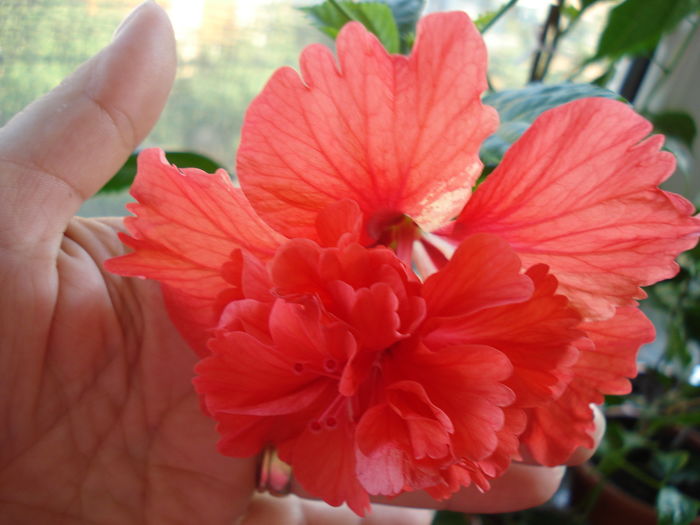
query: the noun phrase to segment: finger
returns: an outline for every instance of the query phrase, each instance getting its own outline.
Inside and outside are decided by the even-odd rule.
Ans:
[[[511,512],[541,505],[550,499],[559,487],[565,471],[565,467],[547,467],[514,463],[502,476],[493,480],[489,491],[483,493],[472,486],[464,488],[456,493],[449,500],[437,501],[423,491],[404,493],[393,498],[381,497],[372,497],[373,502],[406,507],[455,511],[469,513],[492,513]],[[294,479],[292,485],[292,492],[300,497],[314,499],[314,496],[305,491]]]
[[[405,493],[391,499],[377,498],[376,501],[409,507],[428,508],[478,514],[512,512],[538,506],[548,501],[560,486],[566,467],[548,467],[520,464],[513,464],[501,477],[492,480],[490,490],[482,493],[473,486],[463,488],[447,500],[437,501],[424,492]]]
[[[139,6],[123,23],[111,44],[80,67],[58,87],[14,117],[0,132],[0,245],[17,247],[17,243],[36,243],[62,232],[68,221],[86,198],[90,197],[120,166],[155,123],[164,105],[173,81],[176,62],[172,29],[165,13],[151,0]]]
[[[236,525],[429,525],[432,521],[434,513],[430,510],[381,505],[374,505],[371,512],[363,518],[359,517],[346,506],[333,507],[323,502],[302,499],[292,495],[283,498],[270,496],[265,494],[257,494],[253,499],[245,515],[240,518]]]
[[[470,513],[511,512],[540,505],[549,500],[559,487],[565,471],[564,467],[546,467],[539,465],[524,451],[524,461],[512,464],[504,474],[491,482],[491,490],[483,493],[472,487],[464,488],[446,501],[436,501],[426,493],[421,491],[408,493],[392,498],[374,497],[372,501],[420,508],[447,510]],[[599,407],[592,404],[594,416],[595,428],[593,436],[595,445],[592,449],[579,447],[567,461],[567,465],[576,465],[587,461],[595,452],[605,432],[605,419]],[[292,492],[304,498],[315,498],[292,479]]]
[[[362,520],[361,525],[430,525],[434,519],[435,513],[433,510],[416,508],[408,508],[378,504],[374,504],[371,513]],[[326,522],[318,521],[319,525]]]
[[[358,517],[355,513],[346,506],[336,507],[330,506],[324,502],[319,501],[296,498],[300,503],[304,519],[303,525],[430,525],[435,513],[431,510],[412,508],[407,508],[391,505],[373,504],[370,512],[362,518]]]

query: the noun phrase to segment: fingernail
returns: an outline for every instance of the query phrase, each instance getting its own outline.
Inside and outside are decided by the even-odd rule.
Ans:
[[[136,17],[136,14],[145,6],[154,3],[154,0],[146,0],[137,6],[124,18],[120,24],[116,29],[112,37],[113,41],[117,39],[119,35],[123,32]]]

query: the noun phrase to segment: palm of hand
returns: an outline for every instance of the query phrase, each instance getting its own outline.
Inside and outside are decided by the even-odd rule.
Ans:
[[[216,523],[239,513],[252,491],[252,460],[231,460],[218,455],[213,444],[215,436],[211,422],[202,414],[190,382],[195,357],[176,334],[163,309],[158,288],[150,282],[122,279],[105,273],[101,266],[104,259],[120,252],[111,221],[72,221],[62,240],[58,256],[38,252],[26,260],[3,261],[7,270],[2,308],[17,312],[1,330],[10,336],[9,363],[4,366],[0,416],[11,431],[0,448],[0,490],[4,495],[2,515],[27,523],[167,523],[190,519],[189,510],[198,509],[197,521]],[[232,501],[234,493],[243,501]]]

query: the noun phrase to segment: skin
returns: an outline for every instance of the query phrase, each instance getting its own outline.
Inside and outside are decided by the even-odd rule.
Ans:
[[[216,451],[214,423],[202,414],[190,383],[195,358],[169,322],[156,283],[107,274],[102,268],[103,260],[124,253],[115,233],[121,230],[120,219],[89,220],[73,217],[82,202],[106,182],[154,125],[167,98],[175,73],[175,42],[165,13],[152,2],[145,2],[123,22],[113,42],[50,93],[27,108],[0,130],[0,385],[0,515],[2,524],[176,524],[181,523],[234,524],[430,524],[431,512],[408,507],[448,508],[465,512],[505,512],[546,502],[558,486],[564,470],[516,463],[485,495],[467,488],[447,502],[436,502],[422,494],[406,494],[392,501],[404,507],[377,505],[372,515],[362,520],[347,510],[296,497],[278,498],[254,494],[256,458],[238,459],[223,457]],[[591,451],[579,451],[571,462],[585,461]]]

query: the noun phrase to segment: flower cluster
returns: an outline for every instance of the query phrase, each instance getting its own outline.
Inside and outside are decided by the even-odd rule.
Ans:
[[[543,465],[561,464],[578,446],[592,446],[592,403],[601,403],[603,395],[627,393],[639,345],[653,338],[653,328],[637,307],[644,286],[675,274],[674,257],[696,244],[700,223],[686,199],[656,188],[674,170],[673,156],[660,150],[662,136],[647,137],[652,126],[623,103],[594,98],[575,101],[544,113],[507,153],[499,167],[471,194],[482,168],[477,150],[498,125],[497,113],[480,102],[485,83],[486,54],[480,35],[464,13],[441,13],[423,18],[411,56],[390,55],[359,23],[348,23],[337,38],[338,63],[327,48],[313,44],[301,54],[301,77],[289,67],[278,70],[247,112],[237,166],[241,187],[235,187],[223,170],[213,174],[170,166],[160,150],[143,151],[132,192],[136,199],[123,241],[134,251],[106,264],[111,272],[160,280],[168,310],[177,328],[201,357],[195,382],[206,412],[218,422],[222,454],[247,457],[273,445],[306,490],[335,505],[345,502],[360,515],[369,508],[369,497],[422,489],[441,499],[472,483],[484,491],[524,450]]]

